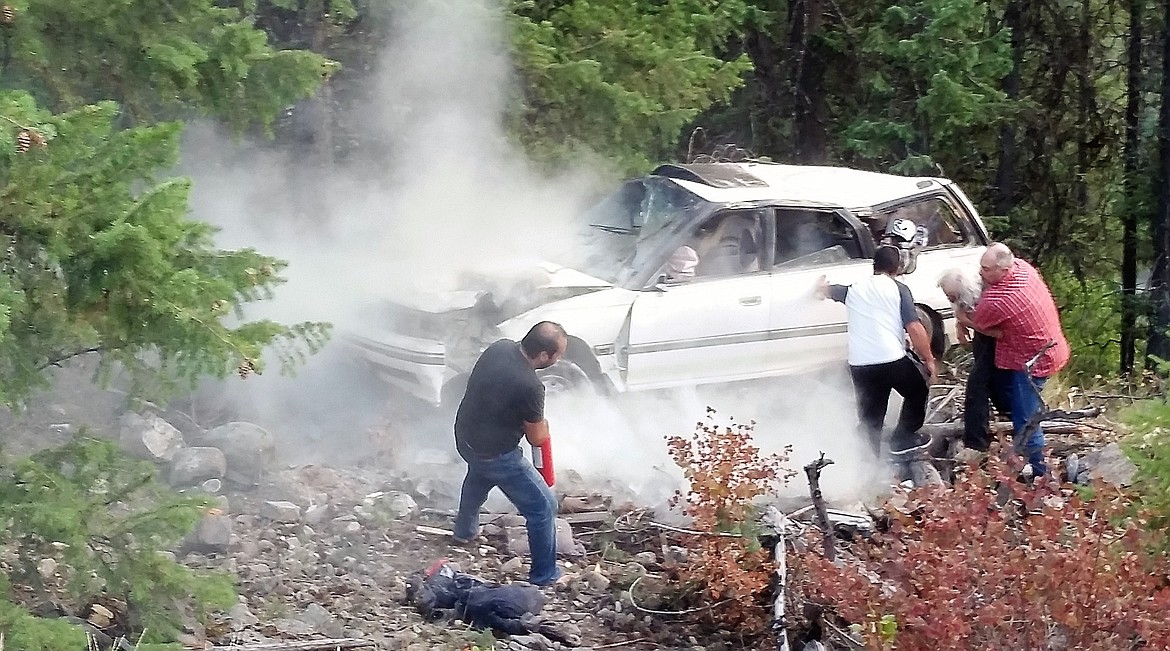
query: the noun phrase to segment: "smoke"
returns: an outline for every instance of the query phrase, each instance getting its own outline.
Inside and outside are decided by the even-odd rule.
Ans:
[[[456,287],[469,271],[501,276],[519,272],[541,258],[554,259],[578,247],[576,217],[607,170],[579,168],[552,177],[542,174],[509,143],[502,119],[516,91],[501,12],[491,0],[419,1],[400,13],[379,64],[362,86],[365,94],[347,120],[366,136],[348,159],[324,167],[261,142],[234,139],[209,123],[190,128],[184,145],[183,170],[194,178],[193,216],[221,227],[218,245],[228,248],[251,247],[289,261],[288,284],[248,315],[284,321],[325,320],[343,330],[370,318],[370,307],[385,297],[414,292],[434,297]],[[558,396],[547,408],[556,441],[557,467],[563,478],[657,505],[680,486],[681,473],[667,457],[663,436],[690,433],[711,405],[723,416],[756,421],[757,440],[767,453],[791,444],[794,469],[825,451],[838,463],[824,487],[831,498],[848,499],[864,493],[880,472],[855,434],[851,394],[843,377],[821,376],[735,387],[623,396],[610,400],[594,395]],[[346,356],[342,346],[330,345],[290,379],[272,373],[207,389],[202,398],[233,418],[251,420],[278,434],[289,462],[341,461],[370,456],[379,443],[365,434],[373,428],[392,438],[393,458],[428,482],[457,482],[463,468],[453,453],[450,418],[389,401],[389,389]],[[790,490],[803,492],[799,478]]]
[[[667,455],[664,438],[676,435],[690,437],[700,423],[710,422],[720,427],[734,423],[752,424],[753,440],[763,454],[784,454],[789,458],[784,467],[794,472],[823,453],[835,462],[824,473],[823,489],[827,499],[839,503],[855,502],[871,496],[888,477],[888,470],[875,458],[856,430],[854,399],[843,371],[667,391],[624,395],[608,398],[589,393],[567,394],[550,398],[547,410],[554,439],[558,470],[569,469],[572,478],[585,485],[603,485],[618,499],[635,498],[644,505],[659,506],[667,501],[676,489],[685,488],[682,472]],[[801,473],[780,489],[783,496],[807,496],[809,490]]]

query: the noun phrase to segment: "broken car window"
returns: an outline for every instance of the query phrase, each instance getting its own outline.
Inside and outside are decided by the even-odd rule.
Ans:
[[[696,211],[709,209],[708,204],[667,178],[649,177],[628,182],[585,214],[585,220],[591,231],[587,237],[588,254],[583,271],[621,286],[628,281],[652,259],[656,261],[664,241],[671,238],[681,225],[691,220]]]
[[[902,218],[911,220],[926,232],[926,247],[968,244],[971,239],[971,229],[964,222],[949,203],[942,197],[936,196],[901,205],[894,208],[878,212],[866,220],[876,240],[879,239],[889,221]]]
[[[836,212],[783,208],[776,211],[776,236],[775,267],[790,268],[841,262],[862,256],[855,229]]]

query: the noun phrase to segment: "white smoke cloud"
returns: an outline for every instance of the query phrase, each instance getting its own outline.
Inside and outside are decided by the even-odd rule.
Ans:
[[[289,260],[288,284],[250,315],[284,321],[325,320],[344,328],[366,317],[362,313],[382,298],[407,290],[437,294],[456,286],[465,271],[505,274],[542,258],[555,259],[575,245],[575,218],[606,170],[575,169],[554,177],[543,175],[508,141],[502,119],[516,89],[501,9],[489,0],[439,0],[413,3],[397,18],[396,30],[367,85],[363,108],[349,118],[370,138],[355,157],[324,170],[258,142],[236,140],[206,123],[190,128],[184,150],[184,171],[194,177],[193,216],[221,227],[220,246],[253,248]],[[661,503],[680,485],[681,473],[668,458],[663,436],[691,433],[709,404],[725,417],[757,421],[757,439],[766,452],[793,445],[792,465],[795,470],[824,450],[839,464],[826,472],[825,490],[832,499],[850,500],[869,490],[881,471],[854,432],[853,402],[846,378],[820,377],[723,388],[623,396],[610,400],[588,395],[556,397],[549,402],[558,472],[575,473],[588,483],[635,495],[644,502]],[[387,407],[388,389],[345,356],[343,348],[333,344],[291,379],[270,374],[241,383],[233,380],[212,401],[229,402],[236,415],[268,427],[280,436],[291,461],[323,461],[366,456],[370,443],[361,432],[378,423],[396,437],[396,455],[407,467],[424,457],[429,471],[455,482],[463,468],[454,456],[449,417]],[[412,450],[418,443],[447,453],[444,458]],[[807,491],[798,476],[788,492]],[[305,184],[310,182],[313,196],[306,202]]]

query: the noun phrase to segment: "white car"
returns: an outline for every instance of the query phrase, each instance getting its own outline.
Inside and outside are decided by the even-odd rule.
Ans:
[[[502,301],[485,286],[388,309],[386,327],[346,337],[359,353],[389,383],[432,404],[457,403],[472,365],[483,348],[500,337],[520,339],[535,322],[549,320],[563,324],[571,340],[564,360],[541,374],[550,391],[589,382],[605,390],[619,392],[762,378],[846,363],[846,318],[844,305],[814,297],[815,279],[824,274],[832,283],[849,284],[872,273],[871,256],[891,219],[913,220],[922,241],[913,272],[903,276],[928,324],[936,354],[946,348],[954,320],[951,308],[936,281],[950,267],[976,268],[989,235],[971,202],[953,182],[939,178],[897,176],[836,167],[795,166],[756,162],[664,165],[645,177],[629,181],[586,215],[595,238],[595,253],[579,270],[547,264],[534,282]]]

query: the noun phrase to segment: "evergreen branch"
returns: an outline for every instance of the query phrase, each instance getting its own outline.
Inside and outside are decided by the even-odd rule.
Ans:
[[[95,346],[70,352],[64,352],[58,353],[52,356],[46,361],[35,368],[38,372],[43,371],[52,366],[59,366],[64,362],[76,357],[91,353],[100,352],[105,352],[107,349],[101,346]]]
[[[34,129],[34,127],[27,126],[9,117],[4,115],[0,115],[0,119],[2,119],[8,122],[21,129],[28,130]],[[0,651],[2,651],[1,647]]]

